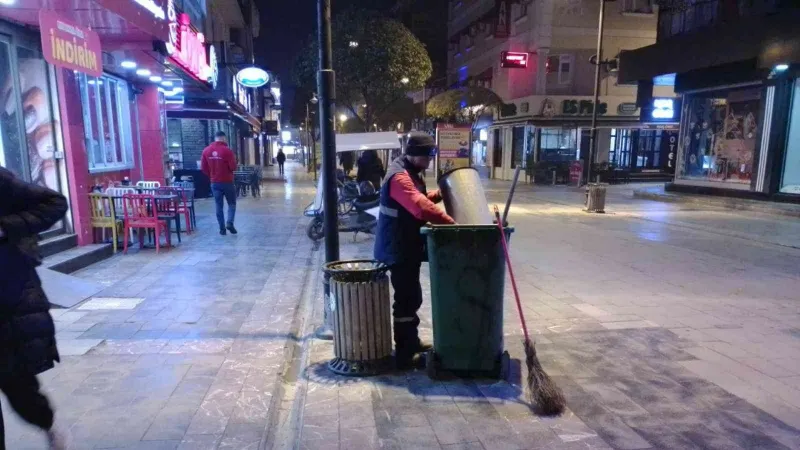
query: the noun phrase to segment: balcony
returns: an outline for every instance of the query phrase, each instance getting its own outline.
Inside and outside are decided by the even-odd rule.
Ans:
[[[782,0],[697,0],[688,2],[692,4],[682,8],[674,8],[662,7],[659,14],[658,23],[658,41],[678,35],[682,35],[707,28],[723,22],[748,17],[763,16],[776,13],[784,3],[788,6],[789,2]]]

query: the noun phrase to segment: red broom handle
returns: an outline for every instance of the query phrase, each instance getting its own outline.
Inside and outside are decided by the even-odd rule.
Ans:
[[[526,341],[529,340],[529,336],[524,314],[522,309],[520,297],[516,283],[506,239],[505,232],[498,207],[495,204],[494,210],[503,246],[505,257],[511,280],[516,302],[521,323],[524,335]]]

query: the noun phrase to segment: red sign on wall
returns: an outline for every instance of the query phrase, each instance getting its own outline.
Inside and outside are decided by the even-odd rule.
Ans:
[[[527,68],[528,64],[529,54],[524,52],[512,52],[503,51],[501,54],[501,68]]]
[[[100,77],[103,71],[101,46],[99,36],[94,31],[77,25],[61,18],[54,12],[42,9],[39,13],[39,22],[43,53],[46,61],[55,66],[82,72],[95,77]]]

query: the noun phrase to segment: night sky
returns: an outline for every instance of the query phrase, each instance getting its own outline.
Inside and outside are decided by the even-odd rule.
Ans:
[[[277,74],[281,81],[283,93],[284,121],[288,119],[293,97],[291,71],[295,59],[302,49],[309,36],[314,32],[316,21],[316,0],[256,0],[261,16],[261,30],[256,44],[257,58],[267,69]]]

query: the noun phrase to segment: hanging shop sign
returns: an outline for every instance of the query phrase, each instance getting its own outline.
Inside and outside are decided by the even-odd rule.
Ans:
[[[178,14],[174,5],[174,0],[170,0],[168,6],[169,32],[169,41],[167,45],[167,50],[172,60],[184,69],[202,81],[216,87],[218,70],[217,66],[216,53],[212,45],[206,45],[204,35],[192,29],[189,14],[182,13]]]
[[[501,54],[501,68],[528,68],[529,54],[525,52],[514,52],[503,51]]]
[[[102,77],[102,54],[99,36],[94,31],[77,25],[62,18],[53,12],[42,9],[39,13],[39,22],[42,46],[42,50],[46,61],[55,66],[82,72],[94,77]]]
[[[662,155],[667,154],[667,167],[666,169],[667,173],[674,174],[675,170],[675,165],[677,153],[677,146],[679,135],[678,130],[672,131],[663,131],[660,140],[660,151]]]
[[[470,166],[470,158],[471,126],[456,125],[448,124],[441,124],[437,126],[436,134],[437,148],[437,168],[440,175],[454,169]]]
[[[635,102],[623,102],[618,105],[617,109],[618,115],[634,115],[638,111],[638,107]]]
[[[593,114],[594,106],[594,102],[591,100],[575,100],[570,99],[562,101],[562,115],[589,115]],[[598,105],[597,115],[603,115],[607,113],[608,105],[604,102],[600,102]]]
[[[496,14],[494,36],[496,38],[508,38],[510,35],[510,0],[496,0]]]
[[[264,70],[255,66],[251,66],[241,69],[236,75],[236,81],[241,85],[247,88],[257,88],[265,85],[269,80],[269,74]]]

